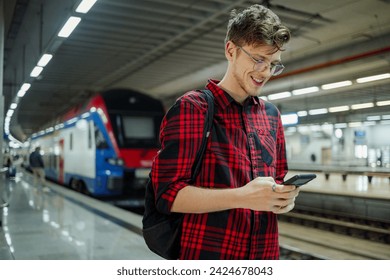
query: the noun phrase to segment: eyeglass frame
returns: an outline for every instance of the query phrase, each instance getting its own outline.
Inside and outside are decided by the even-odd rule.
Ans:
[[[240,46],[236,46],[241,50],[255,62],[254,69],[255,70],[260,71],[264,71],[268,65],[269,69],[270,67],[270,72],[272,76],[276,76],[282,73],[285,68],[285,66],[281,63],[280,62],[275,64],[273,63],[268,63],[263,59],[257,59],[255,58],[248,52],[243,48]],[[281,67],[280,70],[276,71],[276,67],[279,67],[277,66]],[[261,68],[257,69],[259,64],[260,66],[261,64]]]

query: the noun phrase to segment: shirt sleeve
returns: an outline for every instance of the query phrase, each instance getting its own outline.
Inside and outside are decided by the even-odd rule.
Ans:
[[[156,208],[163,213],[169,214],[173,203],[179,191],[191,183],[191,172],[197,153],[200,148],[203,136],[203,131],[205,123],[205,116],[207,108],[207,102],[205,105],[205,100],[197,99],[186,96],[178,100],[167,113],[163,120],[160,130],[160,136],[161,148],[153,163],[152,170],[152,179],[156,200]]]

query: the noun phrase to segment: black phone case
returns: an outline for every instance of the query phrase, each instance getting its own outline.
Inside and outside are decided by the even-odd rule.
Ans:
[[[282,183],[284,185],[294,185],[298,187],[303,185],[316,178],[316,174],[299,174],[290,178]]]

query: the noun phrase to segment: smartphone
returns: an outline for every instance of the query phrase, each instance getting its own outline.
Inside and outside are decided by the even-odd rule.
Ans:
[[[284,185],[294,185],[298,187],[303,185],[316,178],[316,174],[299,174],[290,178],[282,183]]]

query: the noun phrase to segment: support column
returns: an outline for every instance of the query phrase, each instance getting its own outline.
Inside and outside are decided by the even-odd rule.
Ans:
[[[3,163],[3,153],[4,131],[4,103],[3,88],[3,84],[4,54],[4,43],[5,37],[4,32],[5,28],[4,11],[4,0],[0,0],[0,168],[2,167]]]
[[[5,26],[4,28],[5,23],[4,16],[4,1],[0,0],[0,170],[3,166],[3,152],[4,118],[4,104],[3,87],[3,83],[4,51],[4,32]],[[2,201],[3,191],[2,186],[0,186],[0,222],[0,228],[2,225],[3,209],[3,199]],[[2,176],[1,172],[0,176]]]

